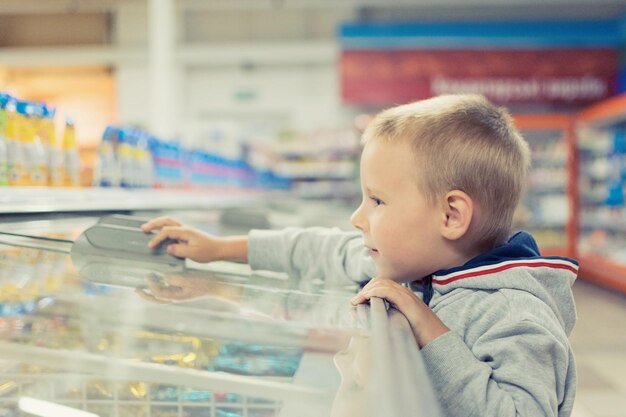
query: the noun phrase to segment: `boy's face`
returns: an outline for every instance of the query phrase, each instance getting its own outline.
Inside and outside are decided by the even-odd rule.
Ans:
[[[446,211],[433,206],[420,191],[417,184],[419,169],[410,144],[405,141],[390,143],[378,140],[368,141],[363,151],[361,161],[361,183],[363,199],[361,204],[353,214],[351,219],[354,226],[363,232],[364,242],[377,267],[379,277],[392,279],[399,282],[404,282],[420,279],[441,268],[442,246],[443,240],[439,228]]]

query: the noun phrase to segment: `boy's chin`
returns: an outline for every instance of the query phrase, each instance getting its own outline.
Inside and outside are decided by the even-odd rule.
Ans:
[[[384,268],[378,267],[378,278],[385,279],[389,279],[395,282],[402,284],[412,282],[420,282],[424,279],[418,274],[411,274],[405,273],[388,268]]]
[[[397,271],[380,269],[379,270],[378,278],[383,279],[388,279],[395,282],[400,283],[404,283],[412,281],[414,279],[409,279],[400,275]]]

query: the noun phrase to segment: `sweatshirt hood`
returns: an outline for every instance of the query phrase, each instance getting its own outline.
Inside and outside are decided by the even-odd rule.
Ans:
[[[526,232],[518,232],[510,238],[507,243],[472,259],[462,266],[435,272],[432,276],[432,285],[435,292],[443,295],[457,288],[492,291],[511,289],[529,292],[540,299],[553,310],[568,335],[570,334],[576,320],[576,311],[571,287],[576,279],[578,271],[578,263],[572,259],[552,256],[548,257],[541,256],[537,244],[531,235]]]

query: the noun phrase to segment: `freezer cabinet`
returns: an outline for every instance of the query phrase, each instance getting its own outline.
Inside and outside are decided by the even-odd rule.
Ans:
[[[377,298],[368,306],[351,307],[348,301],[357,287],[332,288],[308,282],[281,274],[250,271],[246,265],[223,263],[202,267],[195,265],[164,271],[111,258],[85,274],[63,247],[63,240],[73,240],[99,219],[90,216],[63,218],[52,218],[0,224],[0,231],[34,235],[48,239],[39,241],[4,235],[0,240],[0,416],[168,416],[218,416],[222,417],[255,416],[437,416],[439,411],[406,319]]]

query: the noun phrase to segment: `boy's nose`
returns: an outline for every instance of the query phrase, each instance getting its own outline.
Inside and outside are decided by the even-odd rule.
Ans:
[[[353,213],[351,216],[351,222],[353,226],[362,231],[365,231],[365,221],[364,223],[363,218],[362,211],[363,205],[361,204]]]

